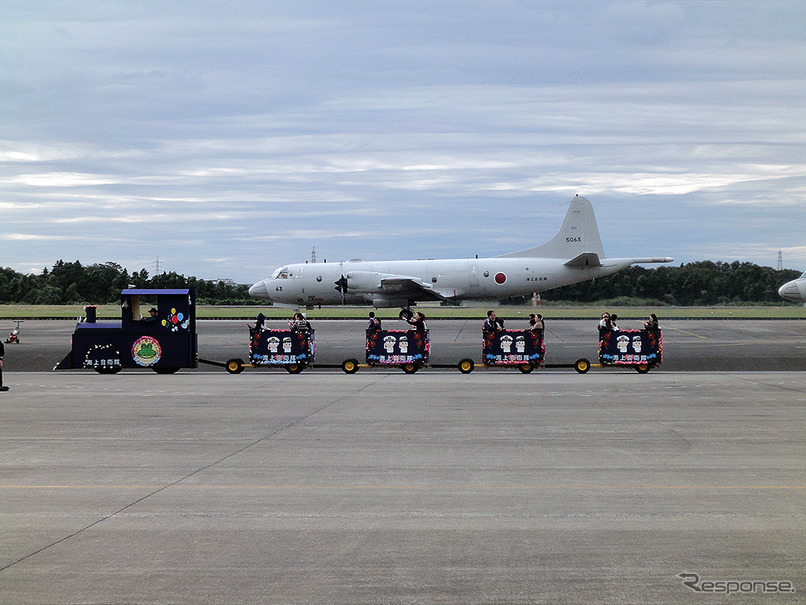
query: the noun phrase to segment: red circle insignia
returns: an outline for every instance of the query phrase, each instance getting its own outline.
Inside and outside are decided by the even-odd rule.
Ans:
[[[496,274],[494,278],[496,283],[500,285],[504,284],[506,282],[507,278],[506,274],[502,272],[500,272]]]

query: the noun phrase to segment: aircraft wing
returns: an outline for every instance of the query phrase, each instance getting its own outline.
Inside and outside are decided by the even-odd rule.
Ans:
[[[381,279],[381,288],[386,293],[407,297],[411,299],[425,300],[427,299],[445,301],[449,299],[438,292],[430,285],[417,278],[405,276],[389,276]]]
[[[415,300],[434,300],[445,301],[449,299],[438,291],[429,283],[424,282],[418,277],[407,275],[361,271],[350,271],[337,283],[337,287],[342,287],[342,280],[348,294],[374,298],[378,295],[387,298]]]

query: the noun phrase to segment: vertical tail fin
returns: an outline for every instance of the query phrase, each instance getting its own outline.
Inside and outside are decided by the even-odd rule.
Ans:
[[[604,253],[592,205],[588,199],[577,195],[570,203],[569,208],[559,231],[552,239],[537,247],[502,255],[503,258],[534,257],[573,259],[585,253],[593,253],[604,259]]]

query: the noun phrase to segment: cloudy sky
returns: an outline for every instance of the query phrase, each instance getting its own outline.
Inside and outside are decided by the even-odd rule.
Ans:
[[[133,270],[159,268],[208,279],[227,277],[247,284],[266,276],[276,265],[310,259],[313,247],[319,260],[464,257],[496,255],[542,243],[557,231],[569,200],[577,193],[593,201],[607,256],[674,256],[677,262],[738,259],[776,267],[779,248],[787,268],[806,270],[806,2],[701,2],[349,1],[8,1],[0,10],[0,266],[37,273],[61,259],[88,264],[111,261]]]

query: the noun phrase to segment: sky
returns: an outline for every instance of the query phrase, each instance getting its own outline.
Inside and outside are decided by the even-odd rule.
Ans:
[[[271,1],[7,1],[0,14],[0,266],[37,274],[60,260],[118,264],[131,271],[172,271],[189,276],[253,283],[284,263],[316,260],[447,258],[498,255],[540,244],[557,232],[569,201],[579,193],[594,205],[607,257],[672,256],[676,264],[702,260],[745,261],[775,267],[781,250],[784,268],[806,268],[806,2],[505,1]]]

